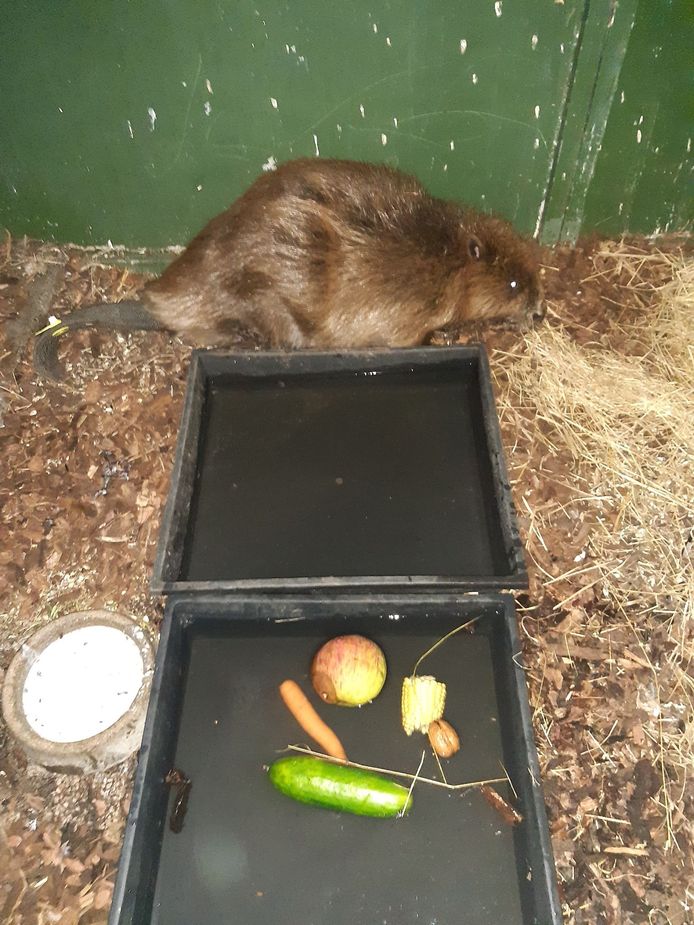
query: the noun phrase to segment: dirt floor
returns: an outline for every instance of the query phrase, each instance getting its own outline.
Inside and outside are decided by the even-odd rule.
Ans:
[[[678,255],[682,242],[591,242],[572,248],[559,248],[545,255],[545,282],[550,309],[544,340],[533,343],[504,328],[482,332],[490,352],[505,445],[530,570],[530,591],[517,595],[525,659],[565,919],[570,925],[683,925],[694,920],[692,748],[691,613],[683,603],[681,584],[673,593],[634,577],[627,602],[611,591],[590,537],[609,523],[612,542],[621,543],[616,514],[597,476],[590,492],[577,496],[580,456],[555,436],[558,425],[526,389],[537,364],[530,354],[553,332],[578,355],[597,348],[623,359],[645,352],[637,336],[625,332],[625,318],[646,317],[677,266],[661,255]],[[67,384],[43,383],[32,375],[28,342],[47,312],[136,294],[145,277],[105,264],[100,253],[8,239],[0,243],[0,568],[0,672],[33,630],[67,611],[104,607],[132,614],[155,639],[163,605],[147,591],[175,445],[190,349],[165,334],[104,335],[88,332],[66,338],[60,350],[68,371]],[[105,923],[108,914],[135,762],[92,777],[56,775],[29,765],[0,722],[0,920],[15,925]],[[630,574],[626,556],[639,557],[638,529],[619,551],[624,576]],[[673,541],[673,554],[682,558],[683,575],[691,566],[692,546]],[[664,522],[653,529],[667,535],[673,525]]]

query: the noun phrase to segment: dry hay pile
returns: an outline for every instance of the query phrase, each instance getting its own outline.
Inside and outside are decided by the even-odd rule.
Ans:
[[[536,725],[567,919],[575,923],[622,922],[684,923],[694,921],[694,792],[693,639],[694,583],[694,263],[679,256],[651,253],[622,244],[605,247],[594,255],[595,276],[607,276],[625,300],[614,299],[608,323],[587,324],[552,313],[550,324],[529,334],[509,352],[493,354],[502,423],[506,439],[530,564],[531,596],[522,618]]]

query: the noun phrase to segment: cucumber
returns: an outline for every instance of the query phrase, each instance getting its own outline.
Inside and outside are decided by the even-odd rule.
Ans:
[[[406,813],[411,807],[412,799],[407,788],[377,773],[334,763],[309,756],[291,756],[278,759],[269,767],[269,776],[272,783],[280,792],[301,802],[330,809],[359,815],[384,818]]]

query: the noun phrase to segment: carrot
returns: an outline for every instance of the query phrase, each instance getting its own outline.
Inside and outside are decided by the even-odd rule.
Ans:
[[[279,692],[285,704],[304,731],[322,747],[325,753],[337,759],[348,760],[341,742],[336,735],[324,721],[319,716],[298,684],[292,680],[285,680],[279,687]]]

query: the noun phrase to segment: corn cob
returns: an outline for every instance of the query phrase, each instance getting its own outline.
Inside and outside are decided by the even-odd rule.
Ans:
[[[415,731],[426,733],[430,723],[440,719],[443,715],[446,695],[446,687],[444,683],[438,681],[432,676],[410,676],[403,680],[401,704],[402,722],[403,728],[407,735],[411,735]]]

